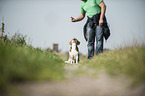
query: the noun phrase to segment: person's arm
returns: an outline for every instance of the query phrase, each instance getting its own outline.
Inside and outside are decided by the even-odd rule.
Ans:
[[[80,16],[79,17],[75,19],[72,17],[71,18],[71,22],[77,22],[83,20],[85,16],[85,14],[80,14]]]
[[[101,8],[101,13],[99,22],[99,26],[101,26],[103,24],[103,20],[106,10],[106,6],[104,2],[102,1],[99,5]]]

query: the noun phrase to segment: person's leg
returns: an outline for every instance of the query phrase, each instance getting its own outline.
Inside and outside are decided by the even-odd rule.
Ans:
[[[87,37],[88,45],[87,43],[88,51],[88,58],[86,59],[91,59],[94,55],[94,46],[95,36],[95,32],[88,24],[87,29]]]
[[[98,54],[103,52],[103,30],[102,26],[97,25],[96,28],[96,55],[98,55]]]

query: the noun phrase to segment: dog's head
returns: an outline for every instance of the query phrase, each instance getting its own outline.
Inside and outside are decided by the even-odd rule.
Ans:
[[[80,42],[75,38],[74,38],[68,43],[71,45],[74,43],[77,45],[80,45]]]

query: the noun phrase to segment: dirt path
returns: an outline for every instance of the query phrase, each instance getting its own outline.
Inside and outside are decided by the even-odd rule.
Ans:
[[[78,77],[73,75],[72,72],[74,70],[78,68],[79,67],[79,63],[78,65],[67,65],[65,66],[66,72],[66,77],[69,79],[66,81],[58,82],[54,81],[52,82],[34,83],[28,83],[16,85],[20,92],[18,96],[145,96],[145,85],[135,86],[137,87],[131,88],[130,85],[130,80],[126,78],[113,78],[109,76],[102,72],[96,77],[95,78],[91,77],[80,76]]]

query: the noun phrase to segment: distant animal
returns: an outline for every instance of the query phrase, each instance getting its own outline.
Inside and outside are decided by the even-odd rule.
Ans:
[[[79,61],[79,50],[78,45],[80,45],[80,42],[75,38],[73,38],[69,43],[71,46],[69,52],[69,57],[68,61],[64,61],[67,63],[72,63],[70,64],[76,63],[76,65]]]

